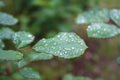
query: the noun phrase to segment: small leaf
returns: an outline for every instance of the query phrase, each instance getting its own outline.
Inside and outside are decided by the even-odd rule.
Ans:
[[[6,13],[0,12],[0,24],[5,25],[13,25],[17,23],[19,21],[11,15]]]
[[[11,50],[6,50],[8,51],[4,50],[1,50],[0,48],[0,60],[19,60],[23,58],[23,54],[22,54],[19,52]]]
[[[3,42],[2,41],[1,39],[0,42],[0,49],[4,48],[5,46]]]
[[[87,77],[83,77],[79,76],[76,77],[70,74],[68,74],[64,76],[63,80],[91,80],[91,79]]]
[[[41,60],[48,60],[53,58],[53,55],[44,53],[42,53],[34,51],[28,51],[24,53],[24,57],[25,55],[24,59],[20,60],[21,61],[16,62],[16,65],[20,68],[28,64],[29,62]]]
[[[20,32],[16,32],[15,35],[14,33],[12,38],[13,40],[14,45],[15,44],[17,48],[22,48],[26,46],[31,43],[34,39],[34,36],[31,34],[27,32],[21,31]]]
[[[119,27],[120,25],[120,10],[114,9],[110,11],[110,17]]]
[[[89,37],[100,38],[109,38],[117,35],[120,34],[120,29],[113,25],[111,25],[103,23],[95,23],[90,25],[89,25],[87,29],[87,33]]]
[[[106,9],[96,9],[92,10],[85,12],[77,17],[76,22],[78,24],[84,24],[98,22],[105,22],[109,21],[109,11]]]
[[[54,58],[53,57],[53,55],[44,53],[42,53],[34,51],[30,51],[28,55],[29,60],[31,61],[42,60],[46,60]]]
[[[22,69],[18,72],[23,76],[23,77],[36,80],[36,79],[41,80],[41,78],[40,74],[33,69],[28,67],[26,67]]]
[[[29,60],[27,59],[23,59],[17,62],[16,63],[16,64],[18,68],[22,68],[23,67],[29,63]]]
[[[0,29],[0,39],[11,39],[13,34],[14,34],[14,31],[9,28],[4,28],[6,27]]]
[[[43,39],[38,42],[33,48],[35,50],[39,52],[48,53],[59,57],[68,58],[72,58],[77,57],[83,54],[85,50],[87,47],[84,41],[78,36],[74,33],[60,32],[62,33],[60,33],[56,36],[52,38],[48,39]]]
[[[20,68],[28,64],[29,62],[41,60],[48,60],[53,58],[53,55],[44,53],[42,53],[34,51],[29,51],[25,53],[24,54],[24,58],[21,60],[17,62],[16,61],[16,65]]]

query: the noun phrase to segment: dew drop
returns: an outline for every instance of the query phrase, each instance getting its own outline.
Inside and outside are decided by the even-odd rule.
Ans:
[[[48,46],[48,44],[45,44],[45,46]]]
[[[73,46],[72,49],[75,49]]]

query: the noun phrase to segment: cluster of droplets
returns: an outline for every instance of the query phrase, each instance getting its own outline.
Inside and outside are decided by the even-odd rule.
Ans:
[[[88,25],[87,32],[89,37],[101,38],[105,38],[112,37],[119,34],[119,30],[120,31],[116,26],[103,23],[95,23],[91,24],[89,27]]]
[[[34,47],[35,50],[41,52],[50,53],[56,56],[67,58],[76,57],[82,54],[87,47],[86,46],[83,40],[78,36],[74,33],[71,32],[71,33],[62,32],[60,33],[56,36],[53,38],[47,39],[43,39],[38,42]]]
[[[107,22],[109,19],[109,11],[106,9],[96,9],[92,10],[85,12],[77,17],[76,22],[78,24],[90,23],[97,22]]]

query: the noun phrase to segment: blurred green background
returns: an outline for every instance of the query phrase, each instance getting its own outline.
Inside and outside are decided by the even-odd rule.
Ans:
[[[45,61],[37,61],[29,64],[33,66],[38,70],[45,80],[61,80],[61,79],[65,74],[70,73],[77,76],[85,76],[89,77],[93,79],[98,78],[103,78],[103,80],[119,80],[120,78],[120,65],[118,64],[117,64],[116,60],[120,54],[120,36],[117,36],[113,38],[109,39],[98,39],[88,38],[86,34],[86,30],[87,25],[77,25],[75,22],[76,17],[83,12],[94,8],[106,8],[111,9],[115,8],[119,9],[120,7],[119,2],[120,4],[120,0],[0,0],[4,2],[5,6],[1,8],[0,9],[1,11],[9,13],[15,16],[19,20],[18,24],[14,26],[9,26],[15,31],[27,31],[35,35],[36,36],[35,40],[32,45],[33,45],[39,40],[43,38],[48,38],[53,36],[62,31],[62,32],[67,31],[67,32],[71,31],[76,33],[84,39],[88,47],[89,47],[83,56],[73,59],[69,60],[61,59],[63,58],[54,57],[54,59]]]

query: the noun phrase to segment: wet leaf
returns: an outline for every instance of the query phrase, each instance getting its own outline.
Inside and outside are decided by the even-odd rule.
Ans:
[[[68,74],[64,76],[63,80],[91,80],[91,79],[87,77],[83,77],[79,76],[76,77],[70,74]]]
[[[6,27],[0,29],[0,39],[11,39],[13,34],[14,34],[14,31],[9,28],[4,28]]]
[[[101,38],[109,38],[117,35],[120,34],[120,29],[113,25],[102,23],[96,23],[89,25],[87,29],[87,31],[88,37]]]
[[[48,60],[53,58],[53,55],[44,53],[42,53],[34,51],[29,51],[25,53],[24,52],[24,57],[25,55],[24,59],[21,60],[17,62],[16,63],[19,68],[24,66],[28,64],[29,62],[41,60]]]
[[[23,67],[29,63],[29,60],[25,58],[25,60],[23,57],[23,59],[15,63],[16,64],[18,68],[22,68]]]
[[[19,21],[11,15],[3,12],[0,12],[0,24],[5,25],[13,25],[17,23]]]
[[[12,35],[13,42],[17,48],[22,48],[26,46],[31,43],[34,39],[34,36],[31,34],[27,32],[22,31],[18,31],[20,32],[15,32],[17,33],[13,34],[13,37]]]
[[[19,72],[22,76],[26,78],[33,79],[38,80],[36,79],[41,80],[41,77],[39,73],[32,68],[26,67],[24,68],[22,68]]]
[[[3,42],[2,41],[1,39],[0,42],[0,49],[4,48],[5,46]]]
[[[48,39],[43,39],[38,42],[33,48],[35,50],[39,52],[41,52],[55,55],[56,56],[66,58],[71,58],[78,57],[83,54],[85,50],[87,47],[84,41],[78,36],[74,33],[72,32],[68,33],[66,32],[62,32],[60,33],[56,36],[52,38]]]
[[[106,9],[95,9],[93,10],[92,10],[85,12],[77,17],[76,22],[78,24],[84,24],[88,23],[101,22],[107,22],[109,19],[109,11]]]
[[[53,55],[44,53],[42,53],[34,51],[30,51],[28,55],[29,60],[31,61],[44,60],[52,59],[53,57]]]
[[[120,10],[114,9],[110,11],[110,17],[119,27],[120,25]]]
[[[19,60],[23,58],[23,54],[19,52],[11,50],[1,50],[0,48],[0,60]]]

